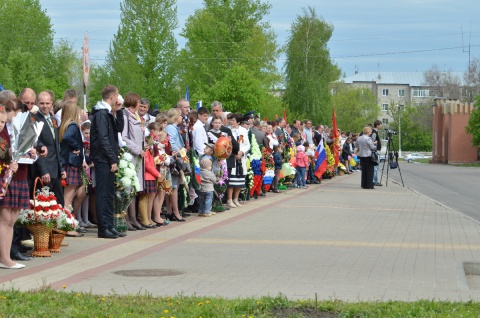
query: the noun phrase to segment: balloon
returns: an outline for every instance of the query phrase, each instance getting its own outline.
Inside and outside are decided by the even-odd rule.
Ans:
[[[356,164],[356,162],[354,158],[351,158],[349,161],[350,166],[354,167]]]
[[[214,149],[215,155],[221,160],[223,160],[229,158],[232,152],[232,143],[230,139],[224,136],[219,138],[218,139],[215,144]]]
[[[284,163],[282,166],[281,172],[284,176],[288,176],[292,174],[292,168],[289,163]]]

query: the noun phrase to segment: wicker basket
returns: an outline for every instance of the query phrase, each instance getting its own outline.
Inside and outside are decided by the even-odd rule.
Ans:
[[[51,257],[51,254],[49,250],[49,245],[50,233],[53,230],[42,223],[36,223],[31,225],[27,226],[27,229],[33,234],[34,238],[34,250],[31,255],[37,257]],[[35,210],[36,204],[36,185],[39,180],[43,188],[43,183],[40,177],[36,177],[34,184],[34,197],[33,202],[34,200],[34,205],[33,209],[35,214],[35,218],[37,219]]]
[[[27,229],[33,234],[34,238],[34,250],[31,255],[37,257],[51,257],[51,254],[49,250],[49,239],[52,229],[41,223],[38,223],[27,226]]]
[[[49,248],[48,248],[51,253],[61,253],[62,251],[60,248],[61,244],[63,241],[65,237],[67,232],[54,228],[51,233],[49,239]]]

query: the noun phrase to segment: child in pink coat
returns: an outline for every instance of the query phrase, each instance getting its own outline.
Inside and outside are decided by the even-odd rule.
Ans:
[[[297,147],[297,153],[295,157],[296,165],[296,187],[305,189],[307,188],[306,184],[305,173],[309,163],[308,161],[308,157],[305,152],[305,147],[301,145]]]

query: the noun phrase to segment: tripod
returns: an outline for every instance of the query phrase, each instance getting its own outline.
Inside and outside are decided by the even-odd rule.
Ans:
[[[397,150],[396,152],[392,140],[390,133],[388,136],[388,141],[385,155],[385,159],[383,164],[381,177],[380,179],[380,183],[381,183],[385,166],[385,164],[388,160],[386,179],[386,186],[388,186],[388,179],[389,169],[394,169],[398,168],[400,175],[402,183],[403,188],[404,186],[403,178],[402,176],[400,166],[398,162],[398,155],[399,157]]]

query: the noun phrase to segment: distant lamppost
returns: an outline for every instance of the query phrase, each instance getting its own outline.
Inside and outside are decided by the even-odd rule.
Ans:
[[[397,105],[398,109],[398,127],[399,127],[398,131],[399,147],[399,157],[402,157],[401,144],[401,105]]]

